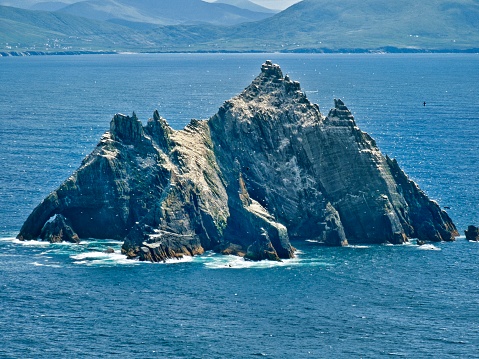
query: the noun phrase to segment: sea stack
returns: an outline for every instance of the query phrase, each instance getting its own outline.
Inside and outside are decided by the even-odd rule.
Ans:
[[[260,75],[239,95],[225,102],[216,114],[208,120],[194,120],[182,130],[173,130],[156,111],[145,127],[136,116],[115,115],[94,151],[84,159],[79,169],[32,211],[21,229],[18,239],[34,239],[39,237],[45,224],[55,215],[62,215],[79,238],[111,238],[124,240],[122,251],[132,258],[154,261],[199,254],[207,250],[240,255],[252,260],[279,260],[293,257],[295,250],[290,241],[313,239],[331,246],[366,243],[405,243],[411,238],[430,241],[452,241],[458,233],[449,216],[408,178],[395,160],[381,154],[373,139],[358,128],[350,111],[340,99],[334,100],[334,108],[324,117],[317,104],[312,104],[301,90],[299,83],[284,76],[279,66],[267,60],[262,66]]]
[[[469,225],[467,230],[464,231],[466,238],[466,240],[477,242],[479,241],[479,227],[477,227],[473,225]]]

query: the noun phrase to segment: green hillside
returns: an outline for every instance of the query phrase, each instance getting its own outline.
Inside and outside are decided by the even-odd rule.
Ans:
[[[417,49],[465,49],[479,46],[479,0],[432,0],[425,2],[413,0],[390,1],[378,0],[343,0],[336,2],[325,0],[305,0],[276,15],[257,24],[255,28],[243,26],[236,31],[246,38],[260,32],[266,46],[287,48],[292,50],[296,48],[311,49],[321,48],[340,49],[395,47]]]
[[[23,10],[11,7],[0,6],[0,51],[22,51],[26,50],[47,51],[70,50],[102,50],[106,51],[119,50],[129,47],[133,47],[132,44],[141,44],[140,48],[145,48],[146,41],[144,35],[128,28],[104,22],[90,20],[66,14],[60,14],[51,12]]]
[[[209,42],[209,46],[233,50],[282,51],[314,51],[368,49],[372,50],[397,48],[404,50],[465,50],[479,47],[479,0],[432,0],[427,2],[418,2],[414,0],[391,1],[377,0],[343,0],[339,2],[324,0],[305,0],[272,17],[253,24],[242,24],[229,29],[217,31],[217,36]]]
[[[6,51],[6,43],[15,44],[19,49],[46,48],[44,44],[54,42],[56,47],[73,49],[159,52],[204,51],[260,51],[264,52],[281,51],[321,52],[334,51],[472,51],[479,49],[479,0],[431,0],[426,3],[409,0],[394,2],[382,0],[344,0],[337,2],[326,0],[305,0],[265,20],[226,27],[210,25],[180,25],[158,27],[150,30],[136,30],[107,22],[95,21],[64,14],[36,11],[30,11],[0,6],[0,51]]]
[[[271,16],[271,13],[257,12],[222,3],[211,3],[200,0],[90,0],[86,1],[80,1],[65,7],[59,10],[60,12],[83,17],[90,19],[106,21],[107,20],[117,23],[144,23],[155,24],[156,26],[165,25],[194,24],[202,23],[220,25],[232,25],[247,22],[261,20]]]
[[[339,2],[327,0],[304,0],[270,18],[261,21],[229,27],[204,27],[198,26],[158,28],[148,33],[149,38],[161,45],[163,49],[199,51],[261,51],[265,52],[282,51],[409,51],[464,51],[479,48],[479,0],[432,0],[426,3],[409,0],[394,2],[382,0],[365,0],[361,2],[354,0],[343,0]]]

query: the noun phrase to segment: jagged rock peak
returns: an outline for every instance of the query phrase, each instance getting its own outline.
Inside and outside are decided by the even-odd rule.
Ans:
[[[271,60],[266,60],[266,62],[262,65],[261,70],[264,75],[280,79],[283,79],[283,74],[281,69],[279,65],[277,64],[273,64]]]
[[[330,110],[328,117],[335,117],[341,120],[345,120],[349,121],[350,120],[354,121],[354,117],[350,111],[345,105],[343,101],[340,99],[334,99],[334,108]]]
[[[293,93],[297,91],[301,91],[301,87],[298,81],[291,81],[288,75],[283,77],[283,72],[278,64],[273,64],[270,60],[266,60],[266,61],[261,67],[261,74],[253,81],[252,86],[260,82],[269,89],[268,84],[277,84],[280,88],[285,88],[287,93]]]
[[[155,110],[153,114],[153,120],[158,121],[160,121],[164,120],[160,115],[158,111],[159,110]]]
[[[142,138],[144,133],[143,128],[141,121],[137,117],[133,111],[132,117],[121,114],[116,114],[113,118],[110,123],[110,132],[114,140],[122,140],[128,144],[134,143],[138,141]]]
[[[274,112],[280,113],[295,109],[304,114],[309,111],[315,113],[310,116],[297,116],[295,120],[301,118],[306,119],[317,118],[321,117],[318,105],[312,104],[301,90],[300,83],[296,81],[291,81],[288,75],[284,77],[279,65],[275,64],[268,60],[262,65],[261,72],[245,90],[238,96],[228,101],[226,101],[222,110],[227,111],[234,106],[245,114],[254,108],[256,112],[264,113],[268,112],[270,115]]]
[[[159,146],[163,151],[168,152],[171,148],[171,143],[170,138],[174,131],[163,117],[160,116],[156,109],[153,114],[153,117],[148,120],[146,129],[152,138]]]

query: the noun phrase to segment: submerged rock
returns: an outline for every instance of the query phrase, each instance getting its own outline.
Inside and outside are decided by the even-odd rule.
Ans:
[[[479,241],[479,228],[473,225],[469,225],[467,230],[465,232],[466,240],[473,241]]]
[[[109,131],[104,134],[95,150],[84,159],[79,169],[33,211],[22,227],[18,238],[29,239],[37,238],[46,222],[58,213],[71,219],[71,225],[80,237],[125,239],[121,250],[131,258],[137,257],[141,260],[157,261],[202,253],[207,250],[240,255],[252,260],[293,258],[295,250],[289,241],[310,239],[334,246],[363,243],[404,243],[410,238],[432,241],[453,241],[457,231],[449,216],[408,178],[396,161],[382,155],[371,137],[358,128],[350,111],[341,100],[335,100],[335,106],[326,117],[321,114],[318,106],[310,102],[300,88],[299,83],[284,77],[279,66],[267,61],[262,67],[260,75],[239,95],[225,102],[216,115],[205,121],[192,120],[183,130],[175,131],[155,112],[145,127],[135,116],[114,115]]]

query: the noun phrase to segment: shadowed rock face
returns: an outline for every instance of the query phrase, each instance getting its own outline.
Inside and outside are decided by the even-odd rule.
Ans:
[[[80,239],[76,233],[75,234],[70,225],[68,220],[64,218],[60,213],[51,218],[51,220],[46,223],[42,229],[40,236],[41,239],[52,243],[65,242],[79,243]]]
[[[284,77],[279,66],[267,61],[262,67],[261,74],[238,96],[224,103],[216,115],[206,121],[193,120],[184,130],[174,131],[156,111],[145,127],[135,116],[116,115],[94,151],[84,159],[80,168],[34,210],[23,225],[18,239],[36,239],[51,217],[59,213],[69,220],[70,227],[81,237],[124,239],[123,252],[142,260],[157,261],[202,253],[211,249],[222,253],[242,255],[252,260],[291,258],[295,254],[289,240],[313,239],[328,245],[338,246],[359,243],[402,243],[413,237],[431,241],[454,240],[457,231],[450,218],[407,177],[395,161],[383,156],[372,138],[357,127],[351,113],[341,100],[335,100],[335,106],[326,117],[321,114],[317,105],[309,102],[298,83]]]
[[[467,230],[465,232],[466,240],[473,241],[479,241],[479,228],[473,225],[469,225]]]

